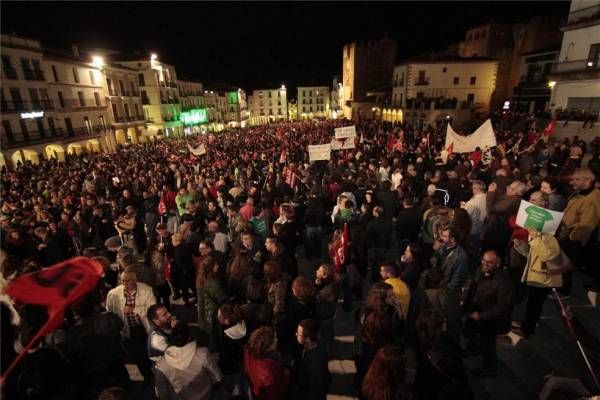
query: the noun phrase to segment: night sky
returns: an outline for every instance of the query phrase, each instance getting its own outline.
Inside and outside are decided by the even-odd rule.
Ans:
[[[155,50],[160,60],[175,65],[179,79],[199,80],[209,87],[211,83],[226,82],[248,90],[280,86],[281,82],[292,88],[299,84],[331,85],[333,75],[341,73],[342,46],[355,39],[375,39],[387,34],[398,41],[398,59],[416,55],[428,50],[440,50],[462,39],[467,28],[495,19],[499,22],[514,22],[538,15],[568,15],[569,2],[461,2],[293,3],[119,2],[78,2],[68,3],[46,2],[1,2],[1,27],[3,33],[16,33],[23,36],[41,39],[43,45],[67,49],[75,42],[82,48],[109,48],[128,52],[139,51],[145,54]]]

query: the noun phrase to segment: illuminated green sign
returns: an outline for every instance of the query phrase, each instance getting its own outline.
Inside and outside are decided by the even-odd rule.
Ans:
[[[228,103],[231,104],[238,104],[238,92],[236,91],[232,91],[234,92],[228,92]]]
[[[180,121],[182,121],[184,125],[193,125],[200,124],[208,122],[207,110],[203,108],[199,109],[193,109],[189,111],[182,112],[180,116]]]

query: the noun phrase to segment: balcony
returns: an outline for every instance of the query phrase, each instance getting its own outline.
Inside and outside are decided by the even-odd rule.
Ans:
[[[149,105],[150,103],[150,101],[148,97],[146,96],[142,96],[141,100],[143,105]]]
[[[113,88],[109,88],[109,96],[119,96],[118,92]]]
[[[37,100],[32,102],[22,101],[1,101],[1,111],[6,113],[11,112],[22,112],[31,111],[50,110],[54,110],[54,103],[50,100]]]
[[[591,60],[585,59],[583,60],[576,60],[560,62],[553,65],[552,69],[548,77],[550,80],[581,79],[600,79],[600,64]]]
[[[24,76],[26,80],[30,80],[45,81],[45,79],[43,71],[25,68],[23,68]]]
[[[96,104],[96,100],[92,98],[93,99],[87,98],[89,99],[84,99],[83,105],[81,104],[80,99],[65,99],[61,102],[59,101],[57,109],[71,109],[76,108],[87,109],[91,109],[106,108],[106,104]]]
[[[130,96],[130,92],[128,91],[122,90],[121,93],[122,97],[123,96],[129,97]]]
[[[17,72],[15,71],[17,70],[12,67],[6,68],[8,67],[3,67],[4,74],[5,78],[10,79],[18,79]]]
[[[173,88],[177,88],[177,86],[174,82],[170,81],[166,81],[168,82],[165,82],[167,88],[168,87]]]
[[[25,145],[33,145],[53,142],[57,140],[62,141],[67,137],[62,127],[55,127],[53,130],[49,129],[43,132],[35,131],[28,131],[27,134],[19,133],[15,134],[13,133],[12,137],[2,136],[2,148],[7,149],[21,147]]]
[[[417,86],[424,86],[429,85],[429,78],[425,77],[427,78],[421,78],[417,79],[414,85]]]

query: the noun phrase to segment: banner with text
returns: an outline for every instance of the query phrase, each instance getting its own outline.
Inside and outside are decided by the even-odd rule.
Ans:
[[[349,126],[337,128],[335,128],[335,139],[339,139],[352,138],[356,137],[356,129],[354,125],[353,126]]]
[[[524,228],[532,228],[539,232],[551,234],[555,233],[563,217],[564,213],[550,210],[535,205],[522,199],[520,205],[517,215],[516,224]]]
[[[325,160],[330,160],[331,154],[331,143],[316,145],[308,145],[309,158],[310,162],[314,161]]]
[[[490,119],[488,119],[474,132],[470,135],[466,136],[462,136],[455,132],[448,122],[447,128],[445,146],[446,150],[451,144],[453,153],[469,153],[474,151],[478,146],[481,150],[487,147],[493,147],[497,146],[496,137]]]

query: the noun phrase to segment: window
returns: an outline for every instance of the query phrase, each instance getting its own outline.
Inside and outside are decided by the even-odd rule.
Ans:
[[[272,96],[272,92],[269,91],[268,94],[269,92],[269,96],[267,97],[271,98]]]
[[[96,84],[94,70],[90,70],[89,73],[90,77],[90,81],[92,85],[95,85]]]
[[[128,104],[124,104],[124,108],[126,117],[130,118],[130,113],[129,106]]]
[[[145,86],[145,80],[144,75],[143,73],[139,73],[138,76],[138,84],[141,86]]]
[[[469,33],[467,36],[467,41],[472,41],[472,33]]]
[[[43,119],[41,118],[37,118],[35,119],[38,130],[38,132],[41,138],[47,137],[46,136],[46,131],[43,123]]]
[[[59,80],[57,70],[55,65],[52,65],[52,69],[53,77],[55,82],[59,82]]]
[[[280,107],[278,110],[278,114],[281,115],[282,115],[282,112]]]
[[[125,92],[123,82],[122,80],[119,80],[119,84],[120,92],[121,95],[125,95]]]
[[[306,107],[303,106],[302,108],[302,112],[306,112]]]
[[[447,72],[447,68],[445,67],[444,66],[442,72],[445,73]]]
[[[1,56],[2,62],[2,66],[4,70],[9,69],[13,69],[13,67],[9,56],[5,55],[3,55]],[[8,122],[7,120],[6,122]],[[4,124],[4,121],[3,122]]]
[[[309,112],[313,112],[313,108],[312,106],[309,108]]]
[[[115,103],[110,104],[112,105],[113,117],[114,115],[115,120],[118,120],[119,117],[117,106]],[[118,122],[120,121],[116,121]]]
[[[310,90],[309,93],[309,97],[312,97],[312,90]]]
[[[21,58],[21,64],[24,71],[26,73],[30,71],[31,71],[31,69],[30,60],[26,58]]]
[[[272,116],[273,114],[273,110],[271,109],[269,109],[269,115]]]
[[[101,106],[101,102],[100,97],[98,92],[94,92],[94,97],[96,106]]]
[[[74,136],[74,132],[72,124],[71,118],[65,118],[64,120],[68,136]]]
[[[27,120],[21,119],[19,121],[21,132],[23,135],[25,140],[28,140],[29,138],[29,133],[26,121]]]
[[[479,38],[479,31],[476,31],[474,35],[474,40],[478,40]]]
[[[587,68],[592,68],[600,66],[600,43],[597,43],[590,45],[590,49],[586,65]]]
[[[306,94],[304,90],[303,89],[302,94],[303,97],[307,95]]]
[[[74,81],[75,83],[79,83],[79,75],[76,67],[73,67],[72,69]]]
[[[482,39],[486,37],[486,32],[487,34],[486,30],[483,30],[481,33],[481,37]]]
[[[454,85],[458,85],[459,83],[459,77],[454,77],[453,79],[453,83]]]
[[[79,104],[81,107],[85,107],[85,102],[84,95],[82,91],[78,91]]]
[[[139,107],[137,103],[134,104],[135,114],[136,116],[140,116],[139,109]]]
[[[471,76],[470,79],[470,83],[471,85],[475,85],[476,83],[476,78],[475,76]]]
[[[92,128],[91,123],[88,117],[86,116],[84,116],[83,119],[86,131],[88,132],[86,133],[92,133]]]
[[[62,92],[60,91],[57,92],[57,93],[59,101],[60,107],[61,108],[65,108],[65,104]]]
[[[2,124],[6,138],[8,142],[14,142],[14,136],[10,122],[11,121],[5,120],[4,121],[3,119]]]
[[[475,99],[475,95],[473,93],[469,93],[467,96],[467,103],[471,104],[472,105],[474,103]]]
[[[49,118],[47,119],[49,128],[52,136],[56,136],[56,129],[54,124],[54,120],[53,118]]]
[[[130,82],[131,93],[132,97],[136,92],[134,84],[131,80]]]
[[[37,109],[41,108],[41,103],[40,103],[37,89],[33,88],[29,88],[29,95],[31,102],[32,107],[36,108]]]

